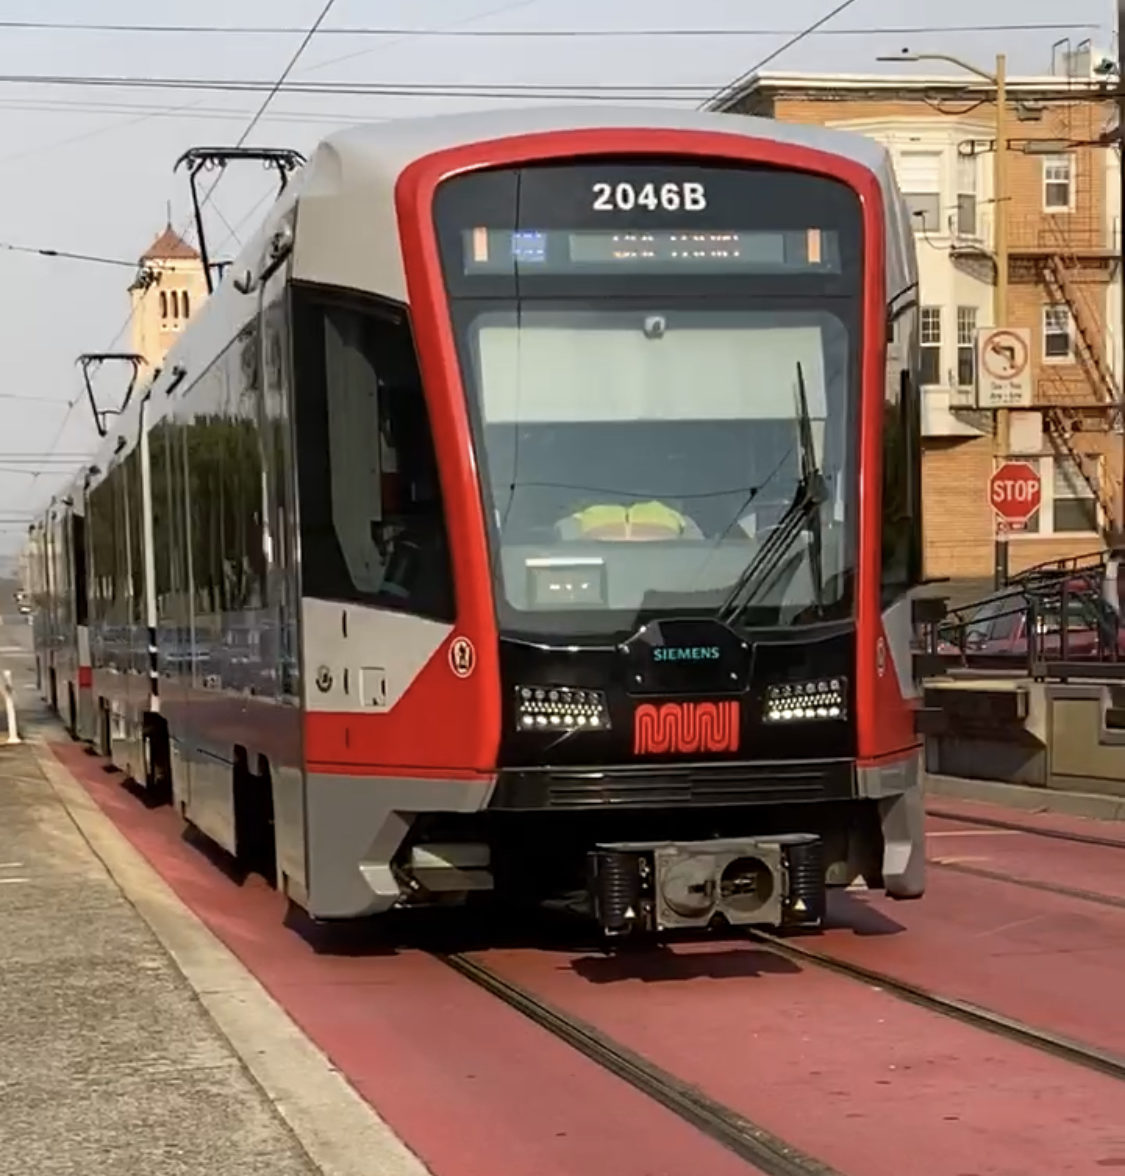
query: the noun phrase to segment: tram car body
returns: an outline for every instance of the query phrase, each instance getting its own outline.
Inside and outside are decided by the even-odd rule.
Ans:
[[[737,116],[623,109],[511,111],[404,121],[345,131],[324,140],[166,359],[163,369],[119,419],[87,481],[86,520],[96,742],[218,844],[267,875],[316,918],[351,918],[483,892],[519,900],[576,895],[612,934],[731,923],[818,923],[826,889],[862,879],[900,899],[924,892],[923,816],[910,600],[920,581],[921,517],[914,242],[887,152],[866,137]]]
[[[86,580],[85,491],[85,472],[52,498],[42,516],[28,529],[28,570],[37,681],[44,698],[59,715],[74,738],[91,740],[94,730],[92,676],[87,609],[89,594]]]

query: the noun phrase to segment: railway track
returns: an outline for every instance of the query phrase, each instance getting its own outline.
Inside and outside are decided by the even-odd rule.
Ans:
[[[1049,1031],[1040,1029],[975,1004],[932,992],[920,986],[862,966],[838,959],[827,954],[769,933],[755,930],[749,933],[751,939],[798,965],[811,965],[878,988],[908,1002],[961,1023],[1062,1059],[1074,1065],[1125,1081],[1125,1058]]]
[[[1045,893],[1056,894],[1125,911],[1125,898],[1059,884],[1049,883],[982,867],[956,862],[947,862],[929,859],[927,864],[941,870],[981,879],[1004,882]]]
[[[548,1004],[520,985],[501,976],[465,954],[434,952],[434,956],[468,980],[489,992],[595,1062],[649,1096],[769,1176],[840,1176],[835,1170],[644,1058],[619,1044],[594,1027]],[[842,960],[789,939],[757,930],[748,933],[754,943],[800,966],[819,968],[884,991],[892,996],[968,1026],[1061,1059],[1082,1068],[1125,1082],[1125,1058],[1019,1021],[970,1002],[944,996],[904,980]]]
[[[786,1143],[780,1138],[630,1050],[618,1044],[593,1027],[549,1005],[524,988],[500,976],[482,964],[462,954],[434,953],[437,958],[467,979],[482,988],[694,1126],[768,1176],[842,1176],[838,1171]]]

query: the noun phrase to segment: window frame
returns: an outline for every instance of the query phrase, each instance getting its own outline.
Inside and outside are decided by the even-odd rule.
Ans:
[[[1075,207],[1075,171],[1073,155],[1067,153],[1044,156],[1042,160],[1041,181],[1042,206],[1045,213],[1060,213],[1073,212]],[[1048,199],[1051,187],[1060,185],[1065,182],[1067,197],[1065,203],[1053,203]],[[1051,169],[1065,164],[1066,172],[1066,179],[1051,178],[1050,173]]]
[[[911,225],[914,232],[927,236],[947,236],[949,232],[948,222],[943,220],[943,178],[948,179],[945,169],[948,165],[945,151],[937,147],[925,149],[906,149],[896,152],[896,165],[914,157],[925,157],[936,162],[937,177],[932,188],[923,188],[905,184],[900,181],[900,190],[910,212]],[[915,198],[932,199],[935,203],[934,214],[935,224],[926,225],[924,217],[917,214],[913,202]]]
[[[457,618],[457,594],[449,529],[449,513],[433,429],[433,415],[418,366],[417,341],[409,309],[404,303],[366,292],[317,283],[291,282],[287,289],[294,387],[295,478],[300,535],[303,592],[315,597],[452,624]],[[318,395],[309,362],[318,358],[305,350],[312,323],[319,321],[319,362],[323,365],[323,325],[326,309],[351,311],[404,331],[414,359],[418,398],[424,414],[432,469],[425,472],[439,507],[438,524],[444,579],[432,601],[422,601],[427,607],[420,607],[417,598],[394,594],[390,578],[396,556],[407,547],[395,550],[393,538],[384,562],[384,584],[376,593],[357,587],[349,572],[332,511],[331,469],[327,447],[320,472],[314,475],[311,464],[316,445],[302,447],[302,439],[310,436],[308,413],[316,411],[312,398]],[[326,519],[317,520],[319,528],[330,528],[343,575],[338,577],[332,593],[321,591],[325,585],[309,584],[310,553],[315,545],[304,531],[312,515],[312,488],[306,478],[326,476],[327,484],[317,490],[328,507]],[[402,521],[410,516],[397,514],[399,534],[409,539]],[[383,398],[377,399],[377,421],[382,421]],[[320,375],[320,386],[326,396],[326,375]],[[388,522],[380,502],[380,522]]]
[[[956,349],[957,353],[956,376],[956,386],[961,389],[975,390],[977,383],[977,338],[979,307],[969,305],[959,305],[956,309]],[[964,352],[968,352],[971,376],[967,382],[962,380],[962,361]],[[964,332],[965,320],[971,315],[971,326]],[[965,332],[970,336],[967,342],[962,340]]]
[[[944,386],[943,375],[944,366],[943,361],[944,340],[943,332],[944,309],[941,305],[927,304],[919,308],[919,385],[923,388],[939,388]],[[926,358],[928,353],[936,353],[937,357],[936,373],[937,379],[933,381],[926,380],[927,370]],[[927,341],[927,328],[935,322],[937,326],[937,340]]]
[[[975,157],[958,155],[955,162],[956,196],[955,223],[957,236],[977,239],[981,238],[980,209],[978,190],[978,171]],[[967,217],[963,203],[967,200],[971,200],[971,210]],[[965,227],[965,221],[971,217],[971,227]]]
[[[1074,346],[1075,329],[1074,316],[1068,304],[1064,302],[1056,303],[1051,302],[1042,304],[1041,313],[1041,359],[1043,363],[1062,366],[1075,364]],[[1048,349],[1048,338],[1062,336],[1062,330],[1048,330],[1048,321],[1052,312],[1063,311],[1066,316],[1066,325],[1067,351],[1063,356],[1050,353]]]

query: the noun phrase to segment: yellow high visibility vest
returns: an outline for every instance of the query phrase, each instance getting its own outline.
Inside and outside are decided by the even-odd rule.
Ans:
[[[634,539],[676,538],[686,531],[687,520],[681,513],[657,500],[626,507],[619,505],[593,505],[570,516],[584,537]]]

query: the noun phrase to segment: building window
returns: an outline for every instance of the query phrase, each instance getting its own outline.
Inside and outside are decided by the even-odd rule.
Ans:
[[[179,297],[178,292],[173,290],[170,295],[171,305],[171,313],[173,320],[179,320]]]
[[[1046,156],[1043,163],[1043,190],[1044,210],[1049,211],[1069,211],[1072,206],[1072,157],[1066,155]]]
[[[976,237],[977,233],[977,172],[976,159],[972,157],[958,157],[957,164],[957,231],[960,236]]]
[[[1043,307],[1043,359],[1069,361],[1072,357],[1072,322],[1069,307],[1064,304],[1050,304]]]
[[[942,154],[938,152],[904,152],[896,160],[896,170],[900,188],[912,215],[915,231],[932,233],[941,231],[941,182]]]
[[[183,291],[181,295],[182,315],[184,319],[188,319],[190,316],[190,306],[189,295],[187,291]]]
[[[921,309],[920,335],[921,355],[921,382],[923,386],[940,385],[941,381],[941,308],[929,306]]]
[[[957,307],[957,383],[959,387],[970,388],[975,385],[976,373],[976,351],[977,307]]]
[[[168,316],[168,299],[166,291],[161,291],[159,295],[160,309],[160,313],[162,320],[167,320]]]
[[[1058,456],[1054,460],[1053,497],[1052,521],[1054,533],[1085,533],[1098,531],[1098,514],[1095,490],[1099,475],[1098,460],[1096,456],[1086,459],[1085,470],[1076,458]]]

